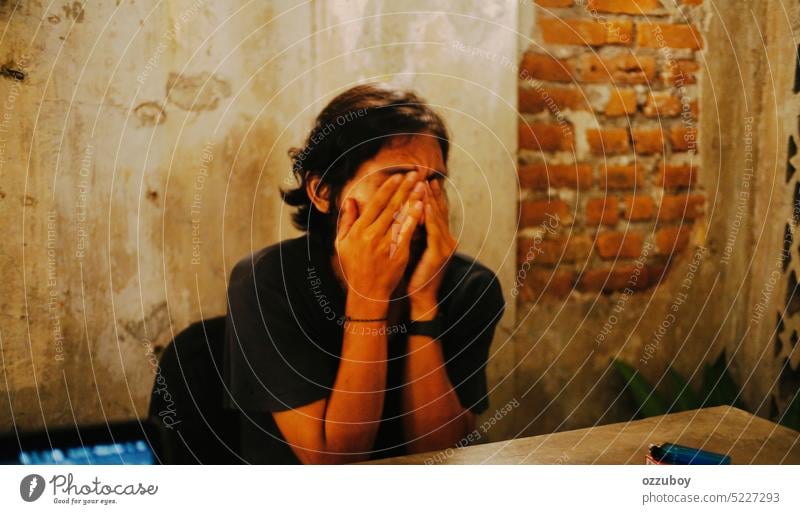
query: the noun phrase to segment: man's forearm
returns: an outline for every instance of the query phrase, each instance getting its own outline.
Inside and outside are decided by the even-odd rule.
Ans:
[[[369,322],[345,322],[341,357],[338,371],[325,413],[325,441],[327,449],[334,452],[354,453],[367,452],[372,449],[381,419],[383,407],[387,368],[387,341],[385,321]],[[377,302],[354,298],[348,294],[346,313],[351,316],[361,318],[386,318],[388,302]],[[359,458],[350,460],[365,460]]]
[[[426,336],[412,335],[409,340],[405,371],[403,395],[404,417],[404,426],[408,448],[411,452],[416,453],[451,447],[457,444],[470,430],[471,416],[461,405],[447,374],[440,342]]]

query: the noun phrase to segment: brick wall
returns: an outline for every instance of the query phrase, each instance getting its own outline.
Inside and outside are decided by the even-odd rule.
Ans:
[[[517,292],[523,302],[603,292],[624,291],[629,294],[651,287],[667,276],[672,258],[688,247],[695,222],[707,208],[705,195],[698,186],[699,163],[697,144],[699,52],[704,48],[697,21],[702,14],[702,0],[536,0],[532,42],[520,62],[519,85],[519,175],[521,194]]]

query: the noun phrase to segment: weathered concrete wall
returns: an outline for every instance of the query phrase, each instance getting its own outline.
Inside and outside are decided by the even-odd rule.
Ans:
[[[224,2],[175,0],[164,2],[62,2],[1,2],[0,22],[3,26],[0,87],[2,106],[0,212],[5,234],[1,246],[0,323],[4,377],[0,384],[0,429],[124,418],[145,414],[154,371],[149,354],[194,320],[224,313],[226,276],[233,262],[254,249],[294,234],[276,191],[291,178],[286,149],[301,142],[319,108],[340,90],[364,79],[393,80],[416,88],[442,111],[452,127],[454,222],[461,229],[461,248],[499,271],[507,290],[513,271],[516,183],[514,167],[516,91],[514,75],[500,67],[487,74],[453,45],[453,41],[485,46],[512,61],[516,46],[516,4],[497,1],[445,2]],[[490,370],[495,384],[507,373],[510,344],[501,345]],[[514,311],[511,301],[498,341],[505,342]]]
[[[3,109],[10,121],[5,143],[1,208],[6,234],[3,243],[2,342],[7,394],[13,409],[0,408],[1,427],[97,421],[145,414],[154,371],[148,354],[196,318],[223,313],[227,268],[250,248],[274,241],[279,232],[280,206],[274,189],[286,175],[285,145],[300,136],[300,123],[291,123],[312,91],[309,83],[294,83],[290,94],[280,91],[308,66],[309,46],[301,40],[292,52],[280,53],[298,41],[298,29],[307,34],[309,6],[288,10],[293,1],[250,5],[246,8],[221,2],[178,1],[141,3],[54,4],[49,11],[42,2],[3,2],[0,18],[7,28],[2,45],[4,64],[25,74],[22,80],[4,77],[0,85],[1,98],[11,100]],[[272,18],[285,11],[279,24]]]
[[[800,67],[797,60],[800,40],[800,3],[771,0],[766,5],[764,29],[758,36],[760,68],[756,75],[761,79],[760,110],[754,116],[755,131],[753,144],[758,147],[758,165],[754,180],[756,185],[753,197],[753,237],[755,244],[749,272],[751,283],[745,340],[740,352],[739,373],[746,385],[743,396],[747,404],[764,416],[776,418],[783,415],[800,388],[800,351],[796,350],[800,330],[797,279],[800,274],[800,247],[798,243],[797,226],[800,221],[800,177],[797,173],[800,163],[797,152],[800,140]]]

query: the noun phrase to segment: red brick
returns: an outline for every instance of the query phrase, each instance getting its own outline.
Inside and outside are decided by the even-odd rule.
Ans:
[[[602,168],[598,185],[602,189],[633,189],[638,187],[642,187],[643,177],[640,167],[636,165],[607,165]]]
[[[577,286],[580,291],[607,292],[625,290],[626,288],[637,289],[643,289],[647,287],[649,282],[649,272],[647,267],[643,267],[638,270],[634,264],[619,264],[612,267],[597,268],[584,271],[579,278]]]
[[[526,52],[523,57],[519,75],[521,79],[525,80],[536,79],[560,82],[573,82],[573,75],[571,66],[566,60],[558,59],[548,55],[531,52]]]
[[[625,232],[602,232],[597,235],[597,253],[604,259],[630,258],[633,259],[637,258],[641,255],[644,244],[644,234],[632,231]]]
[[[577,260],[587,258],[591,250],[592,242],[587,235],[574,235],[570,237],[547,239],[520,238],[518,245],[518,263],[527,262],[538,265],[554,265],[564,263],[573,263]]]
[[[586,53],[570,61],[569,65],[573,75],[577,75],[579,81],[587,83],[603,83],[607,82],[624,85],[629,84],[648,84],[656,75],[656,62],[654,56],[640,56],[632,54],[627,54],[610,57],[601,57],[595,53]]]
[[[531,268],[526,272],[520,293],[520,297],[523,302],[535,302],[541,299],[556,298],[564,298],[568,296],[574,287],[575,281],[575,271],[559,267],[550,269]]]
[[[637,108],[637,96],[635,90],[631,89],[622,89],[612,88],[609,99],[604,109],[603,113],[608,116],[622,116],[635,113]]]
[[[647,279],[650,286],[658,284],[666,278],[669,267],[670,262],[663,264],[650,264],[646,267],[647,273]]]
[[[691,229],[691,225],[682,225],[678,226],[671,226],[660,228],[655,233],[656,252],[660,255],[672,255],[681,251],[687,247],[690,239]]]
[[[694,219],[702,215],[705,200],[703,195],[697,194],[689,194],[687,195],[664,195],[662,199],[658,215],[658,219],[663,221],[670,220],[685,220]]]
[[[637,23],[637,44],[642,47],[659,48],[665,47],[678,48],[698,49],[702,48],[702,38],[699,32],[693,26],[686,24],[667,24],[645,23]]]
[[[610,225],[614,225],[618,222],[619,216],[619,206],[617,198],[613,197],[608,197],[604,198],[593,198],[588,200],[586,206],[586,224],[595,226],[599,224]]]
[[[575,0],[536,0],[536,4],[545,7],[571,7]]]
[[[564,123],[564,125],[548,123],[519,123],[519,147],[522,149],[529,149],[547,152],[553,152],[563,150],[572,150],[574,142],[574,134],[571,127],[568,123]]]
[[[641,154],[664,154],[664,135],[661,128],[649,129],[634,128],[631,133],[635,152]]]
[[[652,197],[640,195],[632,195],[624,198],[624,205],[623,214],[624,218],[630,221],[644,221],[652,219],[656,211],[655,203]]]
[[[631,45],[633,25],[630,20],[607,20],[603,23],[597,21],[582,19],[565,19],[540,16],[538,22],[543,42],[552,44],[600,46],[611,44]]]
[[[568,223],[571,219],[571,211],[569,206],[563,201],[556,199],[550,200],[530,200],[522,202],[521,207],[521,223],[523,227],[535,226],[550,221],[555,217],[562,223]]]
[[[697,131],[695,126],[687,126],[681,123],[677,125],[673,125],[670,130],[670,141],[673,151],[695,151],[697,148]]]
[[[603,129],[587,129],[586,132],[587,141],[593,154],[598,155],[605,155],[625,153],[629,150],[628,133],[627,129],[621,128],[607,128]]]
[[[598,12],[640,15],[654,12],[661,9],[661,4],[659,0],[588,0],[587,8]]]
[[[697,167],[686,164],[672,165],[661,163],[657,184],[666,189],[670,189],[691,187],[695,183],[698,172]]]
[[[589,188],[592,183],[592,167],[588,164],[557,164],[536,163],[519,166],[520,187],[541,190],[545,190],[549,187],[556,188]]]
[[[520,88],[518,97],[519,111],[526,113],[537,113],[545,111],[549,111],[555,114],[564,109],[581,110],[587,110],[587,102],[584,94],[579,88],[561,88],[545,86],[537,88]]]
[[[663,73],[664,80],[675,86],[691,85],[697,83],[697,79],[695,72],[699,70],[699,64],[691,60],[675,60],[668,62]]]
[[[656,91],[648,94],[646,102],[643,108],[644,115],[648,117],[669,117],[678,116],[682,110],[682,104],[680,98],[666,91]]]

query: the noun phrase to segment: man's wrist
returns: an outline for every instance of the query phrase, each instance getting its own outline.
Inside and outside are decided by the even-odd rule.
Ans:
[[[345,316],[352,318],[363,319],[384,319],[388,316],[389,302],[389,298],[383,299],[367,298],[362,296],[357,293],[352,293],[348,292],[345,309]]]

